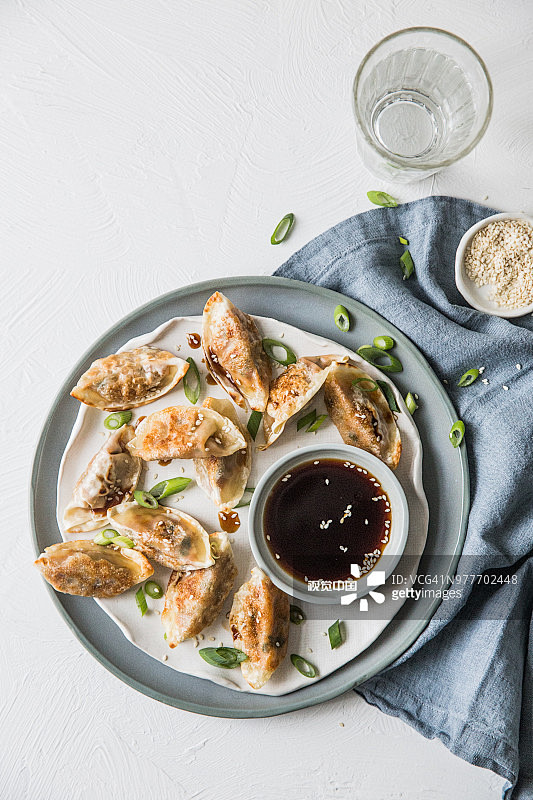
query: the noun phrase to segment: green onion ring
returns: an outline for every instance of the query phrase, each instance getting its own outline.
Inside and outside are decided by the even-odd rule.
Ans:
[[[118,532],[108,529],[98,533],[93,540],[94,543],[102,546],[106,546],[112,543],[113,539],[118,536]],[[111,533],[111,536],[107,535]]]
[[[317,416],[316,409],[312,409],[311,411],[302,417],[297,421],[297,431],[299,431],[303,428],[309,426],[315,422]]]
[[[291,654],[290,659],[294,667],[305,677],[310,679],[316,677],[317,673],[316,668],[308,661],[304,658],[297,654]]]
[[[473,368],[466,371],[461,377],[457,384],[458,387],[466,387],[472,384],[478,378],[480,373],[477,368]]]
[[[385,192],[381,191],[367,191],[367,196],[371,203],[381,206],[388,207],[397,207],[398,203],[391,195]]]
[[[295,216],[292,212],[285,215],[278,223],[270,239],[272,245],[277,245],[283,242],[289,235],[294,225],[295,220]]]
[[[306,618],[305,614],[299,606],[294,605],[290,604],[290,620],[293,624],[300,625]]]
[[[148,580],[144,585],[144,590],[148,596],[154,599],[159,599],[163,597],[164,593],[162,588],[156,581],[152,580]]]
[[[343,642],[343,638],[341,626],[341,621],[337,620],[328,628],[328,633],[331,649],[335,649],[339,647]]]
[[[344,306],[339,304],[336,307],[334,311],[334,318],[335,324],[339,330],[343,332],[347,332],[350,330],[351,322],[349,313]]]
[[[370,392],[375,391],[379,388],[377,382],[372,379],[368,377],[360,377],[352,381],[352,386],[357,386],[357,388],[364,392]],[[366,388],[362,385],[363,383],[370,384],[370,388]]]
[[[118,535],[109,543],[114,546],[119,547],[123,547],[129,549],[135,548],[135,542],[130,538],[123,535]]]
[[[117,430],[127,423],[129,423],[132,418],[132,412],[128,410],[125,411],[115,412],[107,416],[104,420],[104,427],[109,430]]]
[[[400,409],[397,404],[394,394],[390,386],[387,382],[381,380],[377,380],[377,383],[385,397],[389,406],[390,410],[393,412],[400,413]]]
[[[369,363],[381,370],[387,372],[399,372],[403,371],[403,367],[399,359],[391,354],[376,347],[368,345],[364,345],[357,350],[357,354]],[[382,364],[378,362],[384,358],[390,359],[388,364]]]
[[[414,395],[410,392],[405,396],[405,403],[407,408],[411,415],[417,410],[418,406],[415,399]]]
[[[247,423],[247,429],[252,439],[255,441],[262,418],[262,413],[254,410],[251,413]]]
[[[387,351],[393,348],[395,343],[393,338],[387,335],[381,335],[374,338],[373,342],[373,346],[385,351]]]
[[[197,365],[192,357],[189,357],[185,360],[189,363],[189,368],[183,378],[183,386],[186,397],[192,404],[196,404],[199,398],[201,390],[201,380],[199,371]],[[190,377],[193,377],[195,384],[194,388],[191,387],[190,382]]]
[[[243,497],[239,502],[234,508],[240,508],[249,506],[251,501],[251,496],[255,490],[255,487],[246,487],[243,493]],[[243,498],[248,492],[250,498]]]
[[[463,440],[465,433],[465,426],[463,420],[457,420],[453,425],[451,429],[449,434],[449,438],[454,448],[456,448],[460,445]]]
[[[404,280],[408,279],[414,272],[414,263],[411,255],[409,250],[405,250],[400,259],[400,265],[402,269],[403,275]]]
[[[149,494],[158,501],[165,498],[185,490],[191,482],[192,479],[183,477],[168,479],[158,483],[150,490]]]
[[[288,346],[277,340],[269,338],[264,338],[262,341],[263,348],[266,353],[271,359],[284,366],[288,366],[297,361],[296,355],[294,353]],[[286,359],[278,359],[274,354],[274,348],[276,347],[283,349],[286,354]]]
[[[315,421],[307,429],[306,433],[312,432],[316,433],[328,416],[326,413],[317,417]]]
[[[144,616],[147,610],[147,604],[142,585],[136,592],[135,597],[136,603],[140,611],[142,617]]]
[[[215,648],[213,647],[199,649],[199,654],[206,662],[212,666],[228,669],[236,668],[242,662],[248,660],[248,656],[242,651],[234,648],[222,647]]]
[[[134,498],[137,503],[141,506],[145,508],[150,508],[154,509],[158,507],[158,502],[156,498],[152,496],[149,492],[138,490],[134,491]]]

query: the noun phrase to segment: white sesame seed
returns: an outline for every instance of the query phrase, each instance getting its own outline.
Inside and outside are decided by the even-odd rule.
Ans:
[[[489,384],[489,380],[485,378],[481,380],[484,385],[488,385]]]
[[[516,365],[516,369],[519,370],[521,370],[522,366],[521,368],[521,364],[517,363]]]
[[[485,370],[485,366],[482,366],[478,368],[479,373],[482,374]]]
[[[315,464],[313,465],[318,465],[320,462],[317,460],[313,462]]]
[[[276,559],[280,560],[278,559],[280,559],[280,555],[276,553],[275,555]]]
[[[168,655],[166,654],[164,654],[161,659],[164,663],[165,662],[168,660]]]
[[[510,388],[506,385],[503,385],[502,388],[506,391],[510,390],[508,389]]]
[[[329,485],[329,479],[326,478],[325,480],[325,484],[328,485]]]

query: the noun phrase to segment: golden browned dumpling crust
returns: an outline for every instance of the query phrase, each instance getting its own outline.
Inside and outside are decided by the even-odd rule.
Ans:
[[[263,412],[267,404],[271,371],[270,359],[263,349],[261,335],[253,318],[239,310],[229,299],[219,292],[215,292],[208,300],[205,306],[203,316],[202,344],[207,365],[213,377],[237,405],[244,409],[247,403],[254,410]]]
[[[146,461],[163,460],[178,458],[204,458],[213,455],[218,457],[230,455],[238,450],[246,448],[246,440],[237,426],[229,419],[209,408],[202,407],[172,406],[147,416],[137,427],[135,437],[128,445],[130,452]]]
[[[75,486],[72,498],[64,513],[63,526],[66,531],[76,533],[95,530],[105,524],[107,510],[114,505],[122,502],[135,490],[142,471],[142,460],[131,454],[127,446],[134,436],[133,426],[126,425],[110,435],[99,450],[91,460]]]
[[[111,526],[135,541],[137,548],[149,558],[165,566],[176,570],[204,568],[214,563],[210,550],[208,534],[196,519],[185,513],[169,507],[145,508],[135,503],[125,503],[109,510],[108,517]]]
[[[233,422],[242,434],[246,442],[246,447],[228,456],[222,457],[211,456],[207,458],[194,459],[194,463],[198,485],[211,499],[215,504],[224,511],[234,508],[239,502],[245,490],[251,469],[252,461],[252,440],[246,428],[240,422],[231,401],[214,398],[207,398],[202,406],[216,411]]]
[[[182,379],[189,367],[188,363],[169,352],[149,345],[145,345],[135,349],[115,354],[96,360],[80,378],[71,395],[87,405],[106,411],[119,411],[138,407],[151,402],[167,393]]]
[[[373,380],[363,370],[352,363],[335,365],[327,377],[324,387],[324,399],[328,413],[345,443],[364,449],[382,460],[392,469],[397,468],[401,454],[401,437],[394,417],[384,396],[379,387],[372,391],[363,391],[353,382],[359,379]]]
[[[226,534],[219,532],[210,535],[209,540],[215,551],[216,558],[213,566],[187,573],[171,572],[165,597],[165,606],[161,616],[161,620],[165,630],[167,643],[170,648],[198,634],[216,620],[233,586],[237,571],[230,543]]]
[[[274,585],[265,573],[257,567],[252,570],[250,580],[241,586],[234,598],[229,621],[235,647],[241,650],[248,655],[248,660],[241,662],[241,670],[244,677],[252,688],[259,689],[267,682],[285,657],[288,643],[290,612],[289,597]]]
[[[153,569],[148,560],[139,552],[133,549],[97,545],[89,540],[77,540],[55,544],[47,548],[34,563],[45,579],[58,591],[66,594],[104,598],[117,596],[152,575]]]

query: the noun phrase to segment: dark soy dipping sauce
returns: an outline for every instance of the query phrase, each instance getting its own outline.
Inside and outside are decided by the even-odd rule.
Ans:
[[[269,549],[282,568],[293,577],[302,580],[345,580],[351,578],[351,563],[357,563],[361,569],[361,574],[370,571],[385,549],[390,529],[385,523],[391,520],[389,498],[379,482],[372,474],[352,462],[335,459],[316,459],[301,464],[284,474],[274,486],[266,501],[263,520],[264,533]],[[364,557],[379,551],[373,558]],[[386,499],[372,500],[383,495]]]
[[[213,386],[217,385],[217,381],[209,374],[207,374],[206,379],[206,383]]]
[[[201,336],[196,333],[191,333],[187,334],[187,343],[191,349],[198,349],[201,344]]]
[[[238,514],[234,511],[230,511],[226,512],[222,511],[218,513],[219,522],[220,526],[223,531],[227,533],[234,533],[240,526],[241,522]]]

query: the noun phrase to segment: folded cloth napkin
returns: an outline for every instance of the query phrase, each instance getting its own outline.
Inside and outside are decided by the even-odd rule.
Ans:
[[[371,307],[403,331],[423,353],[445,385],[460,418],[465,422],[471,484],[471,507],[465,545],[457,573],[498,570],[504,581],[463,587],[461,600],[448,598],[418,640],[389,668],[356,689],[366,700],[388,713],[398,716],[428,738],[439,737],[450,750],[470,763],[490,769],[505,778],[504,798],[518,800],[533,798],[533,393],[533,319],[530,315],[510,321],[470,309],[454,283],[454,255],[464,231],[494,210],[452,197],[430,197],[394,208],[381,208],[356,215],[323,233],[290,258],[275,274],[314,283],[343,293]],[[398,260],[398,235],[408,238],[417,273],[403,282]],[[456,381],[468,368],[485,366],[481,379],[467,389],[457,388]]]

